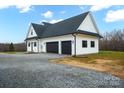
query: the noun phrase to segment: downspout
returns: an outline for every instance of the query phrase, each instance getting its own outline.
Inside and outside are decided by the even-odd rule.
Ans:
[[[72,34],[73,37],[74,35],[74,53],[73,57],[76,57],[76,34]]]

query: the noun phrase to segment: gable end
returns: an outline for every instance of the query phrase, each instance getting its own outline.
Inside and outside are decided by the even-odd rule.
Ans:
[[[37,36],[37,35],[32,25],[33,24],[30,24],[26,38],[38,37]]]
[[[97,27],[94,19],[92,15],[89,13],[85,18],[84,20],[80,25],[77,30],[87,31],[90,32],[95,33],[99,33],[99,31]]]

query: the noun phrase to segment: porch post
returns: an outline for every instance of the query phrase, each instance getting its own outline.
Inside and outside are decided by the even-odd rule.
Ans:
[[[58,46],[58,51],[60,55],[61,53],[61,41],[59,41]]]

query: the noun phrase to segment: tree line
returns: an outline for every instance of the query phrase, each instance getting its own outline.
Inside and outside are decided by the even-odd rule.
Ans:
[[[107,32],[102,35],[104,37],[100,39],[100,50],[104,50],[117,51],[124,51],[124,29],[117,29],[119,30],[116,29],[110,32]]]
[[[0,43],[0,52],[15,52],[13,51],[17,52],[15,51],[19,52],[23,52],[26,51],[26,44],[24,43],[15,43],[17,44],[9,43]]]
[[[100,45],[99,43],[100,47],[100,50],[115,51],[124,51],[124,29],[119,29],[117,30],[116,28],[115,30],[108,32],[107,32],[101,35],[104,37],[100,39]],[[26,43],[15,43],[17,44],[9,43],[0,43],[0,52],[4,52],[13,51],[22,52],[26,51]]]

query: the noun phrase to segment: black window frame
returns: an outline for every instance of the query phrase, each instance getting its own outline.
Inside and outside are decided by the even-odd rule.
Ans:
[[[36,41],[35,43],[34,41],[34,47],[38,46],[37,45]]]
[[[31,30],[31,35],[33,35],[33,30]]]
[[[95,41],[91,41],[90,44],[91,48],[94,48],[95,46]]]
[[[82,48],[87,48],[88,46],[88,41],[86,40],[82,40]]]
[[[30,41],[28,44],[28,47],[30,47]]]

